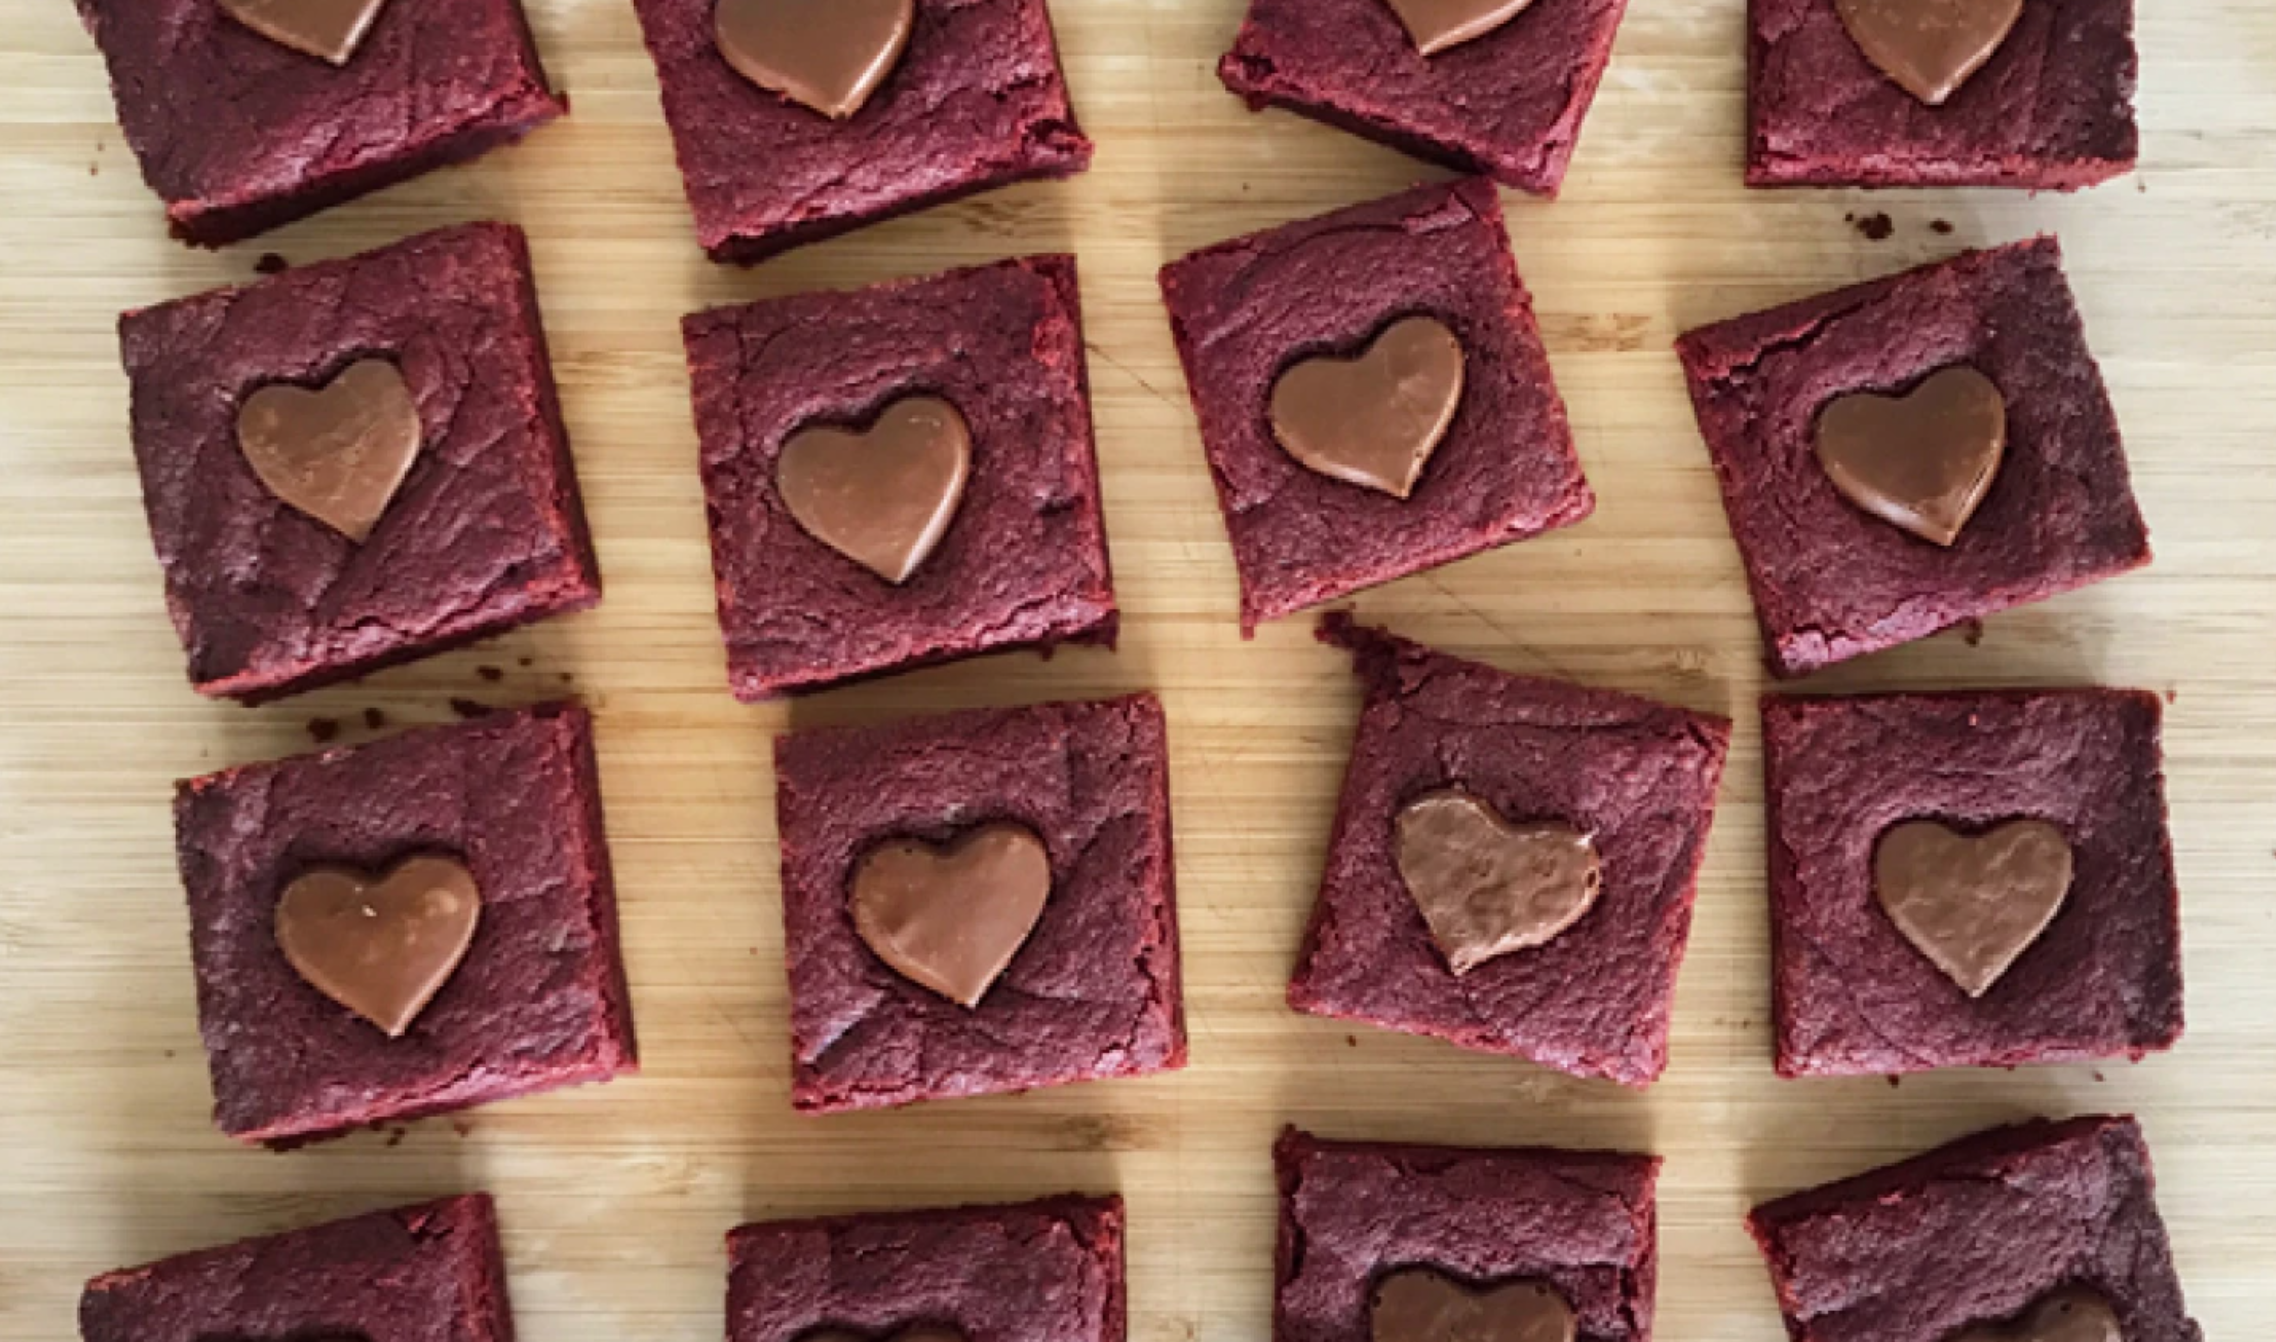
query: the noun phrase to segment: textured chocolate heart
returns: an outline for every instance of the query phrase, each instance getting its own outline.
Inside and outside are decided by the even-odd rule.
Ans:
[[[243,25],[280,44],[337,65],[346,65],[372,27],[388,0],[221,0],[222,10]]]
[[[277,498],[359,543],[367,540],[413,464],[421,445],[422,429],[417,407],[401,372],[389,361],[366,358],[351,365],[326,386],[315,391],[284,383],[266,385],[245,398],[236,424],[240,448],[250,467]]]
[[[1972,997],[1982,997],[2044,933],[2064,905],[2073,875],[2073,852],[2062,831],[2044,821],[2015,820],[1979,835],[1964,834],[1935,821],[1910,821],[1891,828],[1876,845],[1874,872],[1877,898],[1903,935]]]
[[[1406,499],[1455,418],[1464,389],[1463,347],[1450,329],[1432,317],[1410,317],[1394,323],[1356,357],[1321,356],[1300,361],[1281,374],[1270,393],[1271,422],[1279,445],[1301,464],[1321,474]]]
[[[1375,1287],[1371,1342],[1574,1342],[1577,1322],[1569,1305],[1552,1287],[1535,1282],[1514,1282],[1477,1290],[1428,1269],[1407,1269],[1387,1275]]]
[[[2013,1323],[1972,1327],[1955,1335],[1950,1342],[2122,1342],[2122,1330],[2116,1314],[2102,1295],[2082,1287],[2069,1287],[2045,1296]]]
[[[944,538],[963,496],[970,470],[971,440],[966,422],[954,406],[935,397],[910,397],[891,404],[866,432],[818,425],[796,431],[785,441],[777,463],[777,485],[787,508],[806,533],[897,585],[906,581]]]
[[[1821,414],[1817,425],[1817,456],[1836,489],[1859,508],[1940,546],[1951,546],[1990,490],[2003,459],[2006,442],[2005,401],[1996,385],[1975,369],[1962,365],[1940,370],[1901,398],[1859,392],[1834,399]]]
[[[301,875],[286,888],[275,913],[275,937],[287,961],[311,986],[394,1037],[400,1037],[457,969],[470,947],[479,921],[482,900],[471,872],[459,861],[432,856],[411,858],[379,878],[341,867],[318,868]]]
[[[1499,956],[1548,943],[1580,920],[1594,904],[1601,890],[1601,869],[1592,838],[1569,825],[1555,823],[1508,824],[1490,805],[1457,789],[1419,796],[1401,809],[1396,820],[1397,864],[1403,880],[1457,977]]]
[[[1852,37],[1869,60],[1908,93],[1928,105],[1941,105],[1992,58],[2017,24],[2024,0],[1836,0],[1837,11]]]
[[[729,64],[751,82],[838,120],[856,114],[889,75],[905,51],[914,23],[914,0],[719,0],[715,14],[716,45]]]
[[[1500,28],[1530,6],[1533,0],[1388,0],[1419,50],[1426,56],[1475,39]]]
[[[1032,933],[1049,894],[1053,875],[1044,841],[1024,825],[1006,822],[978,828],[942,848],[912,840],[892,840],[867,853],[852,877],[851,913],[857,932],[880,958],[907,978],[968,1008],[977,1006]]]

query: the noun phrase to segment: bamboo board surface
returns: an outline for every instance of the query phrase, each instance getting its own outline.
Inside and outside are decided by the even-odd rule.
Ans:
[[[172,245],[120,141],[100,62],[64,0],[16,0],[0,30],[0,786],[0,1340],[67,1338],[81,1280],[114,1265],[439,1193],[485,1187],[500,1196],[518,1320],[530,1342],[692,1342],[720,1334],[724,1230],[748,1218],[1115,1189],[1129,1198],[1134,1340],[1247,1342],[1267,1336],[1274,1206],[1267,1145],[1289,1120],[1333,1136],[1622,1146],[1664,1154],[1659,1337],[1674,1342],[1778,1336],[1768,1281],[1738,1222],[1750,1203],[2025,1114],[2132,1110],[2147,1124],[2189,1301],[2212,1337],[2244,1339],[2276,1327],[2276,1077],[2266,1033],[2276,1014],[2276,685],[2267,614],[2276,593],[2276,12],[2245,0],[2142,5],[2144,170],[2086,195],[1747,193],[1741,187],[1743,0],[1636,0],[1559,204],[1510,198],[1514,241],[1601,508],[1584,526],[1367,593],[1362,615],[1499,666],[1652,694],[1738,719],[1663,1083],[1642,1095],[1285,1010],[1281,991],[1315,882],[1359,691],[1299,619],[1239,639],[1232,567],[1153,279],[1158,265],[1199,245],[1439,175],[1387,150],[1280,115],[1250,116],[1213,78],[1242,0],[1056,0],[1065,63],[1098,163],[1073,183],[1020,187],[839,239],[748,272],[710,266],[694,247],[648,62],[627,0],[534,0],[533,25],[575,114],[516,150],[394,190],[218,255]],[[2105,682],[2170,691],[2169,768],[2186,922],[2191,1032],[2179,1052],[2141,1065],[1798,1084],[1769,1071],[1756,630],[1670,344],[1688,326],[2040,229],[2058,232],[2122,421],[2159,558],[2150,571],[1817,678],[1812,689]],[[185,686],[138,500],[112,325],[117,310],[246,278],[265,249],[302,263],[483,216],[525,225],[609,592],[598,611],[257,712],[199,701]],[[167,805],[173,778],[308,748],[311,718],[443,721],[451,696],[523,703],[568,690],[594,705],[645,1071],[637,1077],[282,1155],[236,1149],[211,1127]],[[676,318],[698,307],[1051,249],[1080,253],[1109,530],[1125,619],[1121,651],[988,659],[780,706],[741,708],[726,695]],[[1181,1075],[823,1120],[791,1113],[769,749],[779,729],[1151,687],[1167,700],[1193,1066]],[[1886,210],[1894,236],[1871,242],[1844,215]]]

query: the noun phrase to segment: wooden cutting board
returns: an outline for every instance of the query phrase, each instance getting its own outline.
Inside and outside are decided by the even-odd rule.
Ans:
[[[118,135],[101,64],[63,0],[17,0],[0,35],[0,727],[0,1340],[64,1339],[82,1279],[114,1265],[445,1191],[485,1187],[501,1197],[517,1316],[531,1342],[696,1342],[721,1332],[724,1231],[748,1218],[1119,1188],[1130,1199],[1133,1337],[1141,1342],[1254,1342],[1268,1333],[1274,1200],[1266,1150],[1286,1121],[1340,1136],[1615,1145],[1664,1154],[1660,1336],[1670,1342],[1778,1336],[1768,1281],[1738,1222],[1749,1204],[2021,1115],[2124,1109],[2145,1118],[2189,1301],[2214,1338],[2246,1339],[2276,1326],[2276,978],[2276,681],[2268,618],[2276,569],[2276,13],[2248,0],[2142,5],[2144,171],[2074,199],[1993,193],[1751,194],[1741,188],[1743,0],[1636,0],[1559,204],[1510,200],[1514,239],[1601,510],[1584,526],[1368,593],[1362,614],[1503,667],[1642,692],[1737,717],[1738,733],[1677,1000],[1670,1074],[1644,1095],[1286,1011],[1282,986],[1310,902],[1358,697],[1344,664],[1296,620],[1238,637],[1233,571],[1153,279],[1158,265],[1199,245],[1436,176],[1403,156],[1280,115],[1250,116],[1213,77],[1241,0],[1056,0],[1066,63],[1098,163],[1079,181],[1017,188],[834,241],[749,272],[712,267],[694,247],[650,68],[627,0],[536,0],[532,21],[575,115],[514,151],[412,184],[216,256],[172,245]],[[2123,423],[2160,558],[2150,571],[1819,678],[1818,689],[2104,681],[2169,691],[2171,792],[2185,901],[2192,1032],[2178,1053],[2138,1066],[1788,1084],[1769,1070],[1756,630],[1670,343],[1687,326],[2039,229],[2058,231]],[[117,310],[246,278],[265,249],[302,262],[485,216],[525,225],[610,593],[599,611],[258,712],[199,701],[185,686],[139,504],[112,324]],[[211,1128],[167,806],[175,777],[306,748],[324,719],[359,740],[366,707],[402,723],[448,719],[450,697],[523,702],[571,691],[595,705],[645,1070],[639,1077],[284,1155],[235,1149]],[[1045,250],[1080,252],[1111,544],[1126,618],[1121,651],[991,659],[765,709],[726,696],[676,318],[697,307]],[[769,741],[781,728],[1144,688],[1168,702],[1193,1068],[1181,1075],[828,1120],[790,1112]],[[1887,211],[1894,233],[1873,242],[1846,218]]]

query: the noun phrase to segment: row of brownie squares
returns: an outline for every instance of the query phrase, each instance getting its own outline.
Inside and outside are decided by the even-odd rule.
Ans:
[[[2091,1117],[1993,1129],[1902,1163],[1757,1207],[1748,1219],[1797,1342],[1992,1342],[2019,1337],[2089,1342],[2199,1342],[2202,1330],[2186,1313],[2140,1127],[2129,1117]],[[1657,1302],[1657,1157],[1598,1152],[1326,1141],[1291,1127],[1273,1151],[1280,1193],[1273,1342],[1650,1342]],[[728,1234],[727,1342],[962,1342],[966,1339],[1125,1342],[1127,1313],[1122,1199],[1068,1195],[1030,1202],[751,1223]],[[106,1273],[89,1281],[79,1311],[84,1342],[190,1342],[218,1336],[424,1337],[461,1342],[508,1342],[514,1331],[494,1205],[479,1194],[373,1213]]]

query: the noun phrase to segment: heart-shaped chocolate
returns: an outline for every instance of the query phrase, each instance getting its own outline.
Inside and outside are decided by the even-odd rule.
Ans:
[[[1402,878],[1454,973],[1460,976],[1499,956],[1548,943],[1580,920],[1596,902],[1601,889],[1601,868],[1592,837],[1566,824],[1542,822],[1510,825],[1488,804],[1458,789],[1424,794],[1402,807],[1396,819],[1396,862]]]
[[[458,968],[471,945],[480,919],[481,897],[472,874],[460,861],[423,855],[409,859],[377,879],[347,868],[327,867],[308,871],[288,885],[275,912],[275,937],[284,956],[301,977],[326,996],[378,1026],[391,1037],[400,1037]]]
[[[1836,9],[1854,41],[1870,61],[1915,98],[1931,106],[1941,105],[1991,59],[2018,23],[2024,0],[1836,0]]]
[[[914,0],[718,0],[715,16],[715,43],[728,64],[759,87],[782,95],[836,120],[852,117],[892,72],[905,50],[914,25]]]
[[[220,0],[222,10],[241,24],[282,45],[339,66],[347,64],[376,21],[387,0]]]
[[[777,489],[792,516],[809,535],[897,585],[906,581],[944,538],[962,499],[970,471],[972,447],[968,424],[952,404],[933,397],[909,397],[891,404],[867,431],[815,425],[794,432],[784,443],[777,462]]]
[[[1838,491],[1859,508],[1939,546],[1951,546],[1990,490],[2003,459],[2006,442],[2006,403],[1996,384],[1975,369],[1960,364],[1935,373],[1908,394],[1896,398],[1859,392],[1835,398],[1821,413],[1817,427],[1817,458]]]
[[[417,407],[402,373],[387,360],[367,359],[355,362],[321,390],[274,382],[251,393],[240,408],[237,427],[240,450],[259,479],[278,499],[359,543],[367,540],[408,473],[421,447],[422,427]]]
[[[1902,934],[1971,997],[1982,997],[2044,933],[2065,903],[2073,873],[2073,850],[2061,830],[2036,819],[2012,821],[1980,834],[1964,834],[1934,820],[1899,823],[1881,837],[1873,860],[1876,897]]]
[[[907,978],[966,1007],[976,1007],[1031,935],[1051,890],[1052,876],[1048,851],[1039,835],[1022,824],[1003,822],[980,827],[942,848],[907,839],[885,842],[863,857],[852,876],[851,913],[858,934],[882,960]]]
[[[1507,24],[1530,5],[1533,0],[1388,0],[1418,49],[1427,56],[1481,37]]]
[[[1406,499],[1454,420],[1463,394],[1465,365],[1461,342],[1445,324],[1431,317],[1410,317],[1392,324],[1356,357],[1320,356],[1299,361],[1280,374],[1270,395],[1270,420],[1278,442],[1299,464],[1324,475]]]
[[[1376,1285],[1372,1313],[1371,1342],[1574,1342],[1578,1325],[1569,1304],[1552,1286],[1522,1281],[1475,1289],[1429,1269],[1405,1269],[1388,1275]]]
[[[2067,1287],[2041,1298],[2018,1319],[2010,1323],[1973,1326],[1955,1335],[1950,1342],[2124,1342],[2119,1320],[2104,1296],[2084,1287]]]

